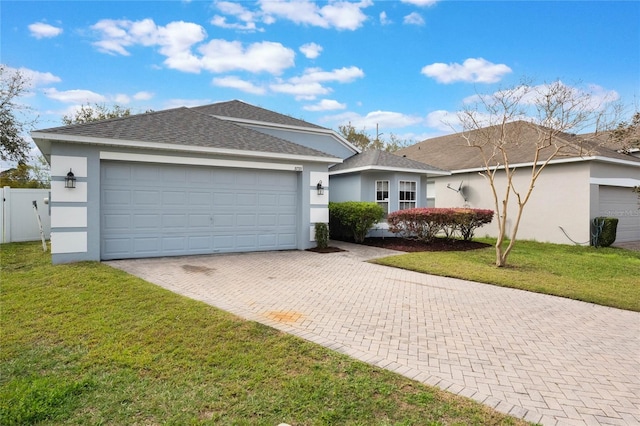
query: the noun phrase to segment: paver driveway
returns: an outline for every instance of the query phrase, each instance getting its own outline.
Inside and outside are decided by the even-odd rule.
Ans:
[[[398,252],[340,243],[335,243],[349,251],[328,254],[294,251],[114,261],[107,263],[172,291],[210,304],[250,320],[257,321],[414,379],[476,400],[512,415],[543,424],[640,424],[640,314],[539,294],[411,272],[367,263],[366,259]]]

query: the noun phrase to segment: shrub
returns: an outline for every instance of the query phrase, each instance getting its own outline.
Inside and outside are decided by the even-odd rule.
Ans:
[[[618,219],[610,217],[596,217],[593,221],[592,241],[592,245],[596,247],[608,247],[615,242],[617,230]]]
[[[329,233],[329,229],[327,223],[315,223],[315,238],[318,248],[323,249],[328,247]]]
[[[493,219],[494,211],[487,209],[454,209],[454,216],[455,230],[463,240],[467,241],[473,238],[475,230],[483,225],[491,223]]]
[[[376,202],[343,202],[339,203],[331,202],[329,204],[330,226],[331,238],[342,240],[352,240],[358,243],[363,242],[370,228],[384,217],[384,210]]]
[[[465,240],[470,240],[477,228],[492,221],[494,213],[492,210],[476,209],[442,208],[416,208],[393,212],[388,215],[389,230],[401,237],[415,239],[426,242],[431,242],[439,233],[443,233],[447,239],[458,235]]]

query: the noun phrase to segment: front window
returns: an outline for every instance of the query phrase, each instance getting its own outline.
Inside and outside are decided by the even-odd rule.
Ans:
[[[384,212],[384,217],[386,218],[389,211],[389,181],[376,181],[376,200],[377,204],[383,208]]]
[[[399,209],[401,210],[408,209],[416,207],[416,189],[417,183],[414,181],[399,181]]]

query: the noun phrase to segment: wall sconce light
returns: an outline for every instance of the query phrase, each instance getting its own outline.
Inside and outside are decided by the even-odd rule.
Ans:
[[[70,169],[65,178],[65,188],[75,188],[76,186],[76,178],[71,169]]]
[[[322,181],[320,180],[317,184],[317,194],[319,195],[323,195],[324,193],[324,189],[322,185]]]

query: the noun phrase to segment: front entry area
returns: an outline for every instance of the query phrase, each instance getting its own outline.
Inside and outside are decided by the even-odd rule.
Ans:
[[[218,253],[297,249],[298,184],[296,172],[283,171],[108,161],[101,161],[101,209],[100,228],[101,260]]]

